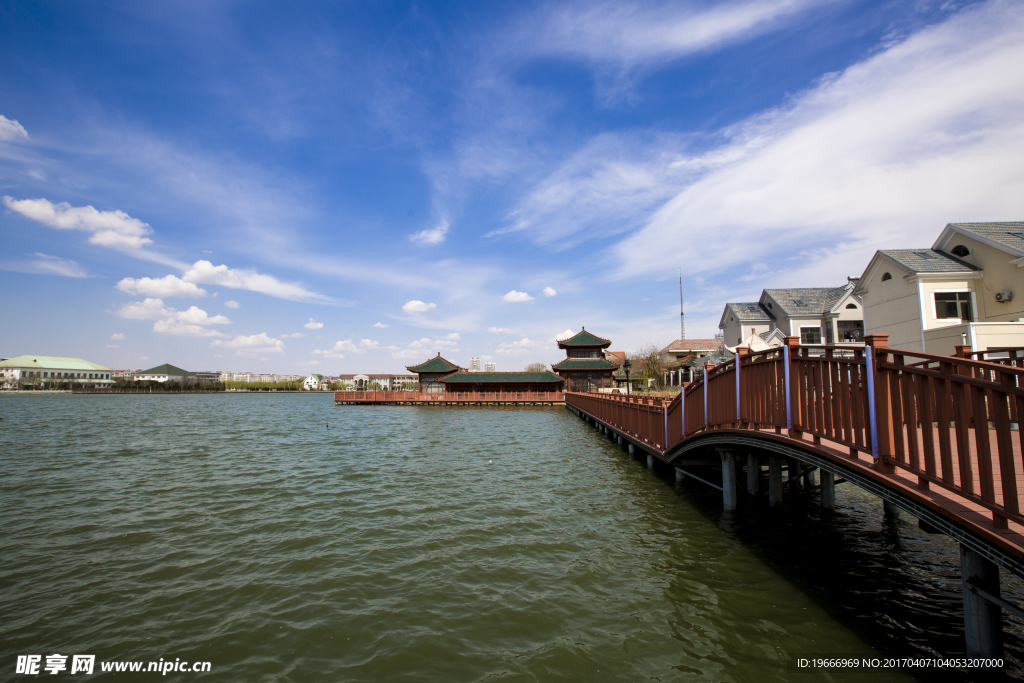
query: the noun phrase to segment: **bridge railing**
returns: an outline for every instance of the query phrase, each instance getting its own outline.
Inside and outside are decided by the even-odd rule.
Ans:
[[[934,485],[956,492],[992,512],[994,525],[1003,529],[1009,519],[1024,524],[1019,496],[1024,492],[1024,440],[1019,424],[1024,412],[1024,369],[1017,365],[887,348],[885,335],[867,335],[867,346],[800,346],[792,336],[785,347],[745,354],[711,369],[671,401],[599,394],[567,394],[566,401],[663,453],[685,438],[709,429],[729,428],[786,430],[790,437],[814,436],[814,442],[845,447],[854,458],[866,453],[883,472],[898,468],[915,474],[922,489]]]

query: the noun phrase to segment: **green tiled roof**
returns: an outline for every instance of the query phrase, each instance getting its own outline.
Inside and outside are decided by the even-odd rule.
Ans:
[[[570,346],[594,346],[607,347],[611,345],[611,341],[592,334],[583,329],[581,332],[568,339],[564,340],[558,342],[559,348],[564,348]]]
[[[551,366],[556,370],[606,370],[618,368],[618,366],[604,359],[590,359],[568,358],[555,365]]]
[[[136,375],[157,375],[180,376],[195,376],[195,373],[191,372],[169,364],[164,364],[141,372],[133,373]]]
[[[510,383],[563,382],[562,378],[551,372],[458,372],[441,379],[442,383]]]
[[[444,359],[438,354],[436,357],[418,365],[414,366],[407,366],[407,370],[417,373],[428,372],[449,372],[457,370],[461,370],[461,368],[453,363]]]
[[[79,358],[63,357],[55,357],[36,355],[23,355],[0,362],[0,367],[29,368],[37,368],[41,370],[84,371],[111,372],[111,369]]]

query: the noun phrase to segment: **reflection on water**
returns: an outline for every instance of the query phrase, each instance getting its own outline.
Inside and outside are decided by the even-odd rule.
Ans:
[[[336,407],[326,395],[236,396],[1,396],[0,516],[6,530],[0,541],[1,672],[11,676],[16,654],[97,654],[97,660],[209,659],[215,680],[262,681],[501,680],[878,680],[876,672],[786,673],[787,653],[845,653],[893,655],[952,654],[962,648],[956,546],[942,537],[925,535],[908,522],[886,527],[877,502],[845,485],[836,492],[840,510],[826,519],[812,504],[775,514],[756,509],[723,516],[718,498],[697,485],[680,487],[644,468],[563,408],[486,408]],[[1019,631],[1008,633],[1010,654],[1021,655]],[[900,672],[885,672],[883,680],[910,680]]]

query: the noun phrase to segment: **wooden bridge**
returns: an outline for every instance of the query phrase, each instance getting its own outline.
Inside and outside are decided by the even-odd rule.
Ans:
[[[788,495],[820,489],[822,507],[834,508],[834,487],[838,480],[853,483],[883,499],[887,515],[902,509],[917,517],[925,531],[947,534],[960,542],[967,650],[974,655],[1001,656],[1001,609],[1024,617],[1024,612],[999,597],[999,567],[1024,579],[1024,517],[1021,513],[1024,478],[1020,418],[1024,411],[1024,367],[1013,351],[1004,359],[940,356],[887,348],[887,335],[867,335],[865,347],[801,347],[792,336],[784,347],[756,353],[740,352],[736,359],[716,367],[706,366],[705,377],[672,399],[568,392],[565,405],[634,452],[647,455],[648,466],[673,466],[677,482],[689,477],[721,490],[726,510],[757,501],[766,492],[769,506],[779,506]]]
[[[334,394],[335,405],[423,405],[432,406],[485,405],[547,405],[564,404],[566,395],[561,391],[504,391],[484,392],[480,391],[464,392],[451,391],[437,392],[397,391],[339,391]]]

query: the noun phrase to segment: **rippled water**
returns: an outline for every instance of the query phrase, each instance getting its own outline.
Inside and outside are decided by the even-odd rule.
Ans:
[[[98,661],[175,659],[212,661],[210,680],[248,681],[709,680],[910,680],[899,672],[833,672],[828,676],[787,673],[786,653],[951,654],[963,649],[956,546],[943,537],[923,534],[909,521],[885,525],[879,502],[845,485],[837,490],[839,513],[824,518],[812,504],[771,515],[762,509],[722,515],[719,498],[697,484],[680,487],[643,467],[564,408],[481,408],[335,407],[329,395],[0,396],[0,616],[0,679],[12,678],[16,654],[96,654]],[[1020,631],[1007,620],[1010,658],[1020,659]]]

